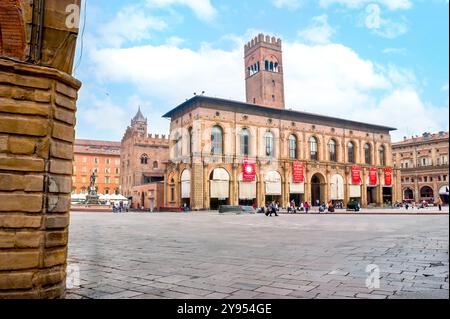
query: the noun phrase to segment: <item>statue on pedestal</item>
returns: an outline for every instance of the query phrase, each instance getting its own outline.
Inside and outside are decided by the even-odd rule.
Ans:
[[[89,193],[86,198],[86,205],[99,205],[99,196],[97,195],[97,191],[95,185],[96,179],[95,170],[90,177]]]

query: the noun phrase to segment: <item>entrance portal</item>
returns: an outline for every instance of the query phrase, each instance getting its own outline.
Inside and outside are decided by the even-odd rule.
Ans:
[[[369,187],[371,186],[367,187],[367,204],[370,205],[376,204],[376,193],[377,187]]]
[[[321,203],[325,202],[325,180],[323,176],[319,174],[316,174],[312,177],[311,182],[311,206],[319,206],[322,204]]]
[[[223,168],[216,168],[211,172],[210,177],[210,209],[214,210],[218,210],[221,205],[229,205],[229,186],[230,176],[228,172]]]
[[[392,188],[390,187],[383,187],[383,204],[387,204],[388,205],[392,204]]]

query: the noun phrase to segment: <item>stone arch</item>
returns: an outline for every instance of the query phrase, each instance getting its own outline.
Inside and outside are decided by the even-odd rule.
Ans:
[[[333,200],[343,200],[345,199],[344,194],[344,179],[340,174],[336,174],[331,177],[330,184],[331,190],[330,199]]]
[[[214,210],[219,208],[222,205],[228,205],[230,202],[230,174],[225,168],[221,167],[217,167],[212,169],[209,175],[210,197],[210,208]]]
[[[412,188],[408,187],[404,189],[403,190],[403,199],[406,201],[414,201],[414,190]]]
[[[432,187],[428,185],[425,185],[421,187],[419,191],[420,196],[420,200],[431,201],[435,200],[434,199],[434,191]]]
[[[325,176],[320,172],[316,172],[311,174],[311,181],[310,179],[311,187],[311,192],[310,196],[311,200],[311,205],[314,206],[318,206],[318,204],[321,204],[326,201],[326,185],[327,181]]]
[[[25,28],[23,18],[23,10],[19,0],[2,0],[0,3],[0,56],[5,56],[24,60],[25,56],[26,41],[25,32]]]
[[[181,174],[180,181],[181,179],[181,198],[184,199],[188,199],[190,198],[191,178],[191,173],[190,169],[185,169]]]

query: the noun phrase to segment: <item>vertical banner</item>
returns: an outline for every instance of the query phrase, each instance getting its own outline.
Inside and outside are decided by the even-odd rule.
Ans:
[[[255,163],[251,162],[247,159],[246,158],[243,162],[243,181],[246,182],[254,182],[256,178],[256,174]]]
[[[361,182],[361,171],[360,166],[352,166],[352,174],[351,172],[352,180],[352,184],[355,184],[359,185]]]
[[[393,169],[391,168],[385,168],[384,170],[384,174],[385,186],[391,186],[392,184],[392,177]]]
[[[304,164],[301,162],[293,162],[293,183],[303,183],[304,181]]]
[[[378,181],[377,178],[378,172],[377,168],[373,167],[370,167],[369,176],[369,185],[377,185]]]

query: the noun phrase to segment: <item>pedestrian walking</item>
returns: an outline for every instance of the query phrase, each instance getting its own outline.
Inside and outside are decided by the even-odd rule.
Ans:
[[[309,209],[309,205],[307,201],[305,201],[304,207],[306,215],[307,214],[308,214]]]

